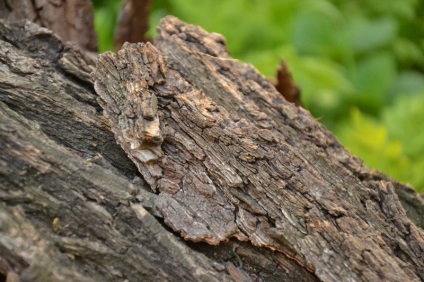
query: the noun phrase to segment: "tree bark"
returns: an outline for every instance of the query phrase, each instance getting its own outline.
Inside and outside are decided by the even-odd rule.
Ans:
[[[250,66],[231,59],[221,36],[181,22],[174,18],[165,18],[159,29],[160,35],[153,44],[127,44],[118,54],[106,53],[100,56],[95,69],[92,59],[72,45],[62,43],[54,34],[27,21],[16,23],[0,22],[0,197],[0,269],[3,279],[29,281],[168,281],[259,281],[424,280],[424,246],[422,226],[423,204],[412,189],[367,168],[338,143],[336,139],[305,110],[286,102],[270,83]]]
[[[0,18],[6,19],[12,21],[27,19],[43,27],[50,29],[64,41],[72,41],[76,43],[85,50],[97,52],[97,36],[94,27],[93,14],[91,2],[86,0],[68,0],[64,1],[58,0],[34,0],[30,1],[26,0],[0,0]]]
[[[135,43],[140,42],[147,42],[149,39],[146,34],[149,29],[149,17],[151,5],[151,0],[124,0],[122,3],[114,36],[115,40],[115,50],[119,50],[125,42]]]

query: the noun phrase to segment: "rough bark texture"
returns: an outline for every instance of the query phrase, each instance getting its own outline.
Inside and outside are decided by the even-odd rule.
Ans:
[[[27,19],[51,30],[56,34],[64,41],[71,41],[75,42],[81,47],[90,51],[97,51],[97,37],[94,26],[92,7],[90,1],[84,0],[68,0],[64,1],[60,0],[0,0],[0,18],[6,19],[12,21]]]
[[[120,11],[117,26],[115,32],[115,50],[119,50],[125,42],[135,43],[138,42],[145,42],[149,40],[146,36],[146,32],[148,31],[149,27],[149,22],[148,22],[150,11],[151,4],[151,0],[123,0]]]
[[[108,122],[102,115],[89,73],[94,69],[92,60],[72,45],[64,44],[52,33],[27,21],[11,24],[0,20],[0,280],[45,281],[253,281],[383,280],[423,280],[423,233],[406,216],[398,196],[416,224],[423,224],[423,205],[413,190],[363,166],[304,110],[286,102],[266,80],[253,69],[230,58],[222,37],[185,24],[172,17],[163,22],[155,45],[128,45],[117,55],[106,53],[99,61],[94,76]],[[115,143],[111,127],[123,149]]]
[[[19,276],[25,281],[130,281],[150,280],[162,281],[171,280],[175,277],[184,280],[205,280],[216,281],[229,280],[224,266],[192,251],[169,232],[151,215],[142,206],[149,208],[154,194],[147,192],[148,188],[141,179],[137,180],[135,168],[115,142],[108,125],[99,113],[92,84],[83,78],[88,78],[91,67],[76,50],[62,44],[57,37],[29,22],[10,24],[0,21],[0,78],[0,272],[4,276]],[[136,177],[132,184],[128,180]]]
[[[231,59],[220,36],[207,33],[198,27],[187,25],[170,16],[162,22],[155,44],[126,44],[118,54],[108,53],[100,55],[94,77],[96,90],[101,97],[100,102],[120,144],[134,162],[149,185],[158,195],[153,204],[169,226],[186,240],[217,245],[232,238],[282,253],[324,281],[360,280],[398,281],[407,277],[411,280],[424,279],[424,233],[409,220],[396,195],[393,181],[367,171],[358,159],[350,155],[327,130],[320,125],[307,111],[288,104],[268,81],[249,66]]]

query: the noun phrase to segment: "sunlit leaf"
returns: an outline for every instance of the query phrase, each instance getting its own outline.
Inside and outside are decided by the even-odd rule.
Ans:
[[[394,83],[391,90],[391,94],[390,98],[395,102],[396,97],[402,95],[419,95],[424,92],[424,74],[414,71],[405,71],[398,74]]]
[[[359,62],[355,68],[351,70],[351,78],[354,84],[357,95],[358,102],[361,107],[369,112],[378,112],[383,106],[388,93],[393,84],[396,73],[394,58],[387,53],[379,53],[372,56],[368,57]]]
[[[384,111],[383,120],[387,126],[392,137],[401,140],[405,145],[406,143],[405,150],[410,157],[415,158],[424,158],[424,146],[423,142],[424,138],[424,132],[423,128],[424,124],[424,95],[418,95],[414,96],[406,96],[400,97],[392,107],[388,108]],[[424,92],[420,93],[424,94]]]
[[[397,26],[396,21],[390,18],[384,18],[374,21],[370,21],[364,18],[358,18],[352,21],[352,46],[355,52],[361,52],[361,53],[382,47],[382,46],[390,44],[394,39],[396,35],[397,31]]]
[[[411,161],[409,157],[405,154],[403,144],[398,140],[389,138],[388,130],[382,123],[362,113],[357,109],[351,110],[351,118],[340,125],[336,132],[338,137],[342,143],[346,146],[355,154],[364,160],[367,165],[385,172],[399,180],[403,181],[407,181],[411,179],[410,175]]]

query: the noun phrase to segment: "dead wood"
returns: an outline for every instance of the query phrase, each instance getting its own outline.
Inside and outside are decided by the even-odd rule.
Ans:
[[[133,281],[171,280],[175,279],[221,281],[226,280],[225,267],[188,248],[176,237],[167,231],[143,206],[149,208],[154,196],[137,176],[133,165],[116,144],[108,125],[99,113],[94,90],[88,79],[91,66],[75,48],[64,45],[50,32],[26,21],[14,24],[8,24],[2,21],[0,25],[0,71],[2,79],[0,89],[0,277],[17,275],[24,281]]]
[[[300,90],[299,86],[296,85],[293,80],[289,69],[285,61],[283,60],[282,59],[279,67],[277,71],[277,79],[275,84],[276,90],[282,94],[287,101],[293,103],[297,106],[301,106],[300,94]]]
[[[187,25],[169,16],[162,23],[154,44],[128,44],[116,54],[108,53],[100,55],[94,77],[96,90],[101,97],[100,103],[120,144],[137,166],[146,181],[158,195],[154,204],[168,225],[186,240],[217,245],[232,238],[283,253],[323,281],[362,280],[398,281],[407,277],[411,280],[424,279],[424,247],[423,232],[409,220],[397,197],[394,187],[398,184],[384,176],[380,176],[367,170],[360,161],[344,149],[335,138],[306,111],[288,103],[266,79],[249,66],[231,59],[226,50],[224,40],[219,35],[207,33],[198,27]]]
[[[423,233],[407,216],[398,199],[400,197],[415,223],[422,224],[423,205],[413,190],[367,168],[340,145],[334,137],[304,110],[286,102],[268,81],[249,66],[234,60],[229,56],[222,37],[183,23],[174,18],[168,18],[161,24],[160,35],[153,45],[127,45],[119,54],[105,53],[98,62],[94,77],[108,121],[102,115],[89,73],[94,70],[93,61],[76,47],[62,42],[51,32],[26,21],[16,23],[0,22],[0,278],[27,281],[227,281],[241,281],[396,280],[423,280]],[[124,150],[115,143],[115,137]]]

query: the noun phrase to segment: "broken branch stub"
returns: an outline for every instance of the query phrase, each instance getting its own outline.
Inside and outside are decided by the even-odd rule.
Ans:
[[[337,140],[306,111],[287,102],[266,79],[250,66],[231,59],[226,51],[225,40],[217,34],[209,34],[198,27],[186,24],[172,17],[167,17],[162,22],[154,44],[127,44],[116,54],[108,52],[99,56],[96,70],[93,77],[104,113],[110,122],[118,142],[128,154],[152,189],[158,193],[155,205],[167,224],[187,240],[215,245],[234,237],[260,247],[266,247],[284,254],[325,281],[356,280],[374,280],[397,281],[406,277],[411,280],[424,279],[424,233],[408,219],[394,191],[395,182],[386,177],[374,174],[339,144]]]

